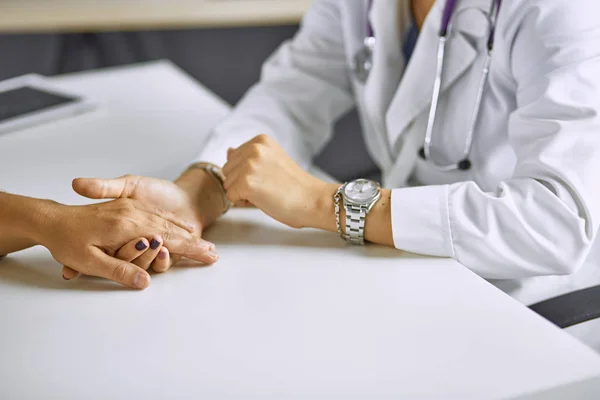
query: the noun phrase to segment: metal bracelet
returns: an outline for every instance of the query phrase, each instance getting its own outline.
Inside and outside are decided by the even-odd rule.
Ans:
[[[199,162],[193,164],[188,167],[188,169],[199,169],[203,170],[214,180],[218,187],[221,193],[224,205],[224,209],[222,212],[224,215],[232,206],[231,202],[228,200],[226,191],[224,187],[224,177],[219,167],[213,164],[204,162]]]
[[[336,224],[337,231],[339,235],[342,239],[348,241],[347,236],[342,233],[340,221],[340,210],[341,192],[345,184],[342,184],[337,190],[333,198],[334,199]]]

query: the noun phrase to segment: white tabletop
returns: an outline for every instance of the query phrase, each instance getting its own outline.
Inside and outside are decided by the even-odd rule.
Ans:
[[[0,32],[44,32],[48,31],[71,32],[82,32],[116,30],[165,29],[220,27],[229,27],[265,25],[297,24],[313,0],[53,0],[49,1],[39,0],[1,0],[0,5]]]
[[[595,400],[600,397],[600,377],[596,377],[594,378],[575,382],[555,388],[545,390],[538,392],[516,397],[515,400],[561,400],[586,399]]]
[[[291,230],[253,210],[234,210],[207,233],[222,255],[214,267],[184,266],[154,277],[150,288],[142,292],[125,290],[109,282],[86,277],[65,283],[60,276],[60,267],[43,248],[34,248],[6,258],[0,265],[0,399],[67,399],[333,398],[418,397],[441,398],[508,398],[586,379],[600,372],[600,358],[595,353],[452,260],[419,257],[376,246],[346,247],[335,235],[314,230]],[[3,190],[75,203],[86,202],[70,191],[70,179],[82,175],[116,176],[129,172],[172,178],[194,157],[210,128],[227,114],[227,106],[169,63],[152,63],[145,66],[58,78],[62,87],[95,96],[103,103],[96,112],[0,137],[0,186]]]

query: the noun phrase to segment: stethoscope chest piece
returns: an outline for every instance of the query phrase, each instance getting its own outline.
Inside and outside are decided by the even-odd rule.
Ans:
[[[375,37],[371,36],[367,36],[364,40],[363,46],[357,51],[354,57],[354,73],[356,77],[360,82],[364,84],[367,80],[371,71],[373,64],[373,52],[375,44]]]
[[[472,164],[469,158],[465,158],[461,160],[454,166],[455,165],[453,165],[446,168],[436,168],[445,171],[449,171],[454,169],[462,171],[467,171],[471,169],[472,165]],[[419,157],[423,160],[428,161],[429,159],[426,155],[425,148],[421,147],[418,152]]]

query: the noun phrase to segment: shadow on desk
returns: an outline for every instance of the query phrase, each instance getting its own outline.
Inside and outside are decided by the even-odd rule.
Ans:
[[[9,256],[0,263],[0,282],[9,284],[13,286],[30,287],[53,290],[71,290],[91,292],[95,291],[99,292],[121,290],[130,290],[118,284],[104,279],[92,277],[86,277],[72,281],[65,281],[61,276],[61,266],[48,254],[46,250],[39,248],[39,249],[28,250],[34,254],[28,254],[24,257],[15,258]]]
[[[309,249],[326,249],[337,250],[346,252],[351,251],[360,257],[377,258],[422,258],[423,256],[383,246],[370,244],[366,246],[355,246],[344,242],[334,233],[312,229],[292,229],[274,221],[270,224],[259,223],[243,217],[241,218],[220,220],[215,226],[206,231],[205,238],[216,244],[217,248],[236,245],[270,247],[305,247]]]
[[[81,276],[69,281],[64,280],[61,275],[61,266],[49,255],[45,249],[34,249],[35,254],[30,254],[8,257],[0,263],[0,282],[14,286],[65,291],[106,292],[121,291],[135,291],[109,280],[92,276]],[[183,260],[174,267],[174,269],[195,268],[207,267],[207,265],[191,260]],[[160,279],[169,274],[157,273],[150,270],[149,272],[153,279]]]
[[[350,254],[360,258],[374,259],[387,258],[422,258],[422,256],[378,245],[354,246],[346,243],[333,233],[311,229],[292,229],[271,220],[265,223],[264,216],[258,221],[239,213],[237,219],[227,218],[220,221],[205,233],[206,239],[216,243],[218,252],[226,253],[228,247],[242,247],[259,248],[264,251],[271,247],[283,248],[288,247],[296,249],[300,247],[310,250],[328,250],[348,256]],[[61,276],[61,266],[54,260],[46,249],[39,247],[3,259],[0,265],[0,283],[6,283],[15,286],[30,287],[53,290],[98,291],[130,290],[118,284],[104,279],[85,276],[72,281],[64,281]],[[189,260],[183,260],[173,268],[199,268],[205,265]],[[157,279],[162,279],[162,274],[153,274]]]

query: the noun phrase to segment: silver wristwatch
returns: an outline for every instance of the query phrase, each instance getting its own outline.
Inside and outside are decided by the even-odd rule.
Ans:
[[[364,244],[364,230],[366,217],[372,208],[381,197],[381,189],[379,183],[365,179],[358,179],[343,184],[337,191],[334,197],[337,229],[341,237],[350,243],[360,245]],[[340,223],[339,208],[340,198],[343,202],[343,206],[346,213],[346,234],[342,234]]]

